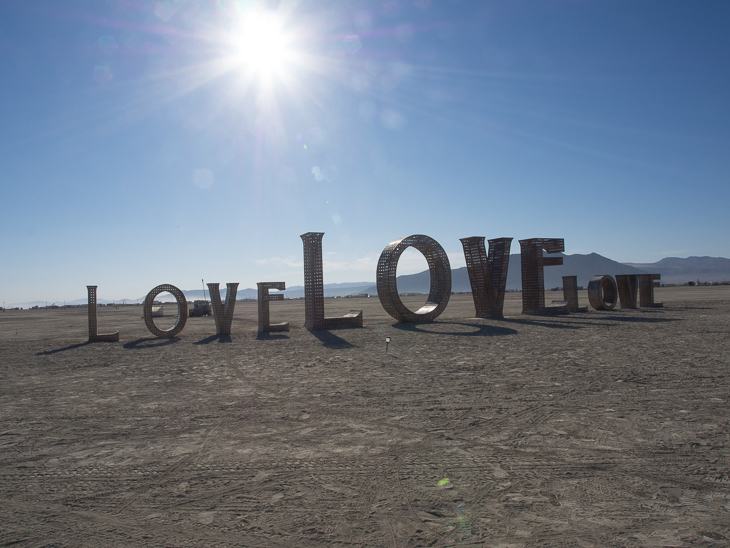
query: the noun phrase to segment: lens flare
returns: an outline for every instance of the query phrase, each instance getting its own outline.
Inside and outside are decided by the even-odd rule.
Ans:
[[[282,19],[275,13],[261,10],[250,10],[241,16],[239,24],[232,30],[231,43],[235,60],[244,68],[264,77],[281,74],[291,59],[292,53],[290,49],[290,36],[284,27]]]

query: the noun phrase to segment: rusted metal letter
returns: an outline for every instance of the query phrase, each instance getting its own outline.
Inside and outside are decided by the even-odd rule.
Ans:
[[[544,276],[543,267],[562,265],[563,261],[562,257],[543,257],[543,250],[550,254],[564,251],[564,240],[556,238],[534,238],[519,241],[521,248],[521,261],[523,314],[538,314],[565,313],[566,307],[564,303],[558,306],[545,307],[545,301]]]
[[[283,300],[284,296],[281,294],[269,294],[269,289],[286,290],[285,282],[257,282],[258,292],[258,332],[276,332],[289,330],[289,322],[271,324],[270,321],[269,301],[274,301]]]
[[[89,336],[89,342],[115,342],[119,341],[119,332],[105,333],[97,333],[97,298],[96,291],[98,286],[92,285],[87,286],[88,298],[88,314]]]
[[[618,293],[616,283],[611,275],[596,275],[590,279],[588,287],[588,294],[589,302],[594,309],[599,310],[613,310],[617,303],[617,295]]]
[[[324,299],[322,253],[322,240],[324,233],[309,232],[301,235],[304,249],[305,309],[305,328],[312,330],[317,330],[333,328],[362,327],[363,323],[362,310],[352,310],[347,314],[341,317],[332,317],[326,318],[324,314]]]
[[[144,321],[149,331],[156,336],[162,338],[172,338],[178,335],[184,329],[188,315],[188,310],[186,298],[181,290],[175,286],[168,284],[161,284],[152,289],[147,295],[143,303]],[[164,292],[168,292],[172,294],[177,302],[178,312],[176,323],[169,330],[160,330],[154,323],[152,309],[155,297]]]
[[[379,298],[384,309],[395,319],[400,322],[417,322],[432,321],[440,315],[448,304],[451,292],[451,270],[449,261],[446,253],[439,243],[426,235],[413,235],[390,242],[381,254],[377,268],[377,289]],[[408,309],[402,302],[398,293],[396,277],[397,266],[399,258],[405,249],[412,246],[425,256],[429,267],[430,279],[430,289],[427,301],[420,309],[414,312]]]
[[[512,238],[502,238],[489,240],[489,251],[487,255],[484,243],[485,237],[470,237],[459,239],[462,243],[477,317],[494,318],[502,318],[511,244]]]
[[[237,293],[238,283],[227,283],[227,293],[224,305],[220,296],[219,283],[207,283],[211,300],[213,314],[216,326],[216,333],[219,335],[230,334]]]

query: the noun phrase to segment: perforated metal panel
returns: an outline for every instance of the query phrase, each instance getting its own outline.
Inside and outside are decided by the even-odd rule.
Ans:
[[[661,274],[639,274],[639,299],[641,307],[662,307],[664,303],[656,303],[654,300],[654,291],[655,283],[661,278]]]
[[[424,235],[413,235],[390,242],[381,254],[377,268],[377,288],[380,301],[386,311],[395,319],[400,322],[416,322],[431,321],[439,316],[448,304],[451,292],[451,267],[445,251],[434,239]],[[412,246],[420,251],[426,258],[429,267],[430,279],[430,289],[427,301],[420,309],[414,312],[408,309],[401,301],[397,287],[397,267],[399,258],[405,249]]]
[[[98,286],[92,285],[87,286],[88,300],[88,313],[89,335],[89,342],[115,342],[119,341],[119,332],[103,333],[101,334],[97,333],[97,305],[98,307],[96,291]]]
[[[269,289],[286,290],[285,282],[260,282],[257,284],[258,290],[258,332],[276,332],[289,330],[289,322],[270,324],[270,315],[269,302],[274,301],[283,300],[284,296],[280,294],[269,295]]]
[[[489,240],[489,252],[487,253],[484,243],[485,237],[471,237],[460,239],[463,247],[477,317],[502,318],[510,250],[512,238],[502,238]]]
[[[152,289],[145,298],[143,307],[144,311],[144,320],[147,327],[151,333],[160,338],[171,338],[177,336],[184,328],[188,317],[187,303],[186,299],[182,291],[175,286],[168,284],[161,284]],[[164,292],[168,292],[172,294],[177,301],[178,313],[176,323],[169,330],[161,330],[155,325],[152,315],[152,310],[153,302],[156,296]]]
[[[362,311],[352,311],[341,317],[325,317],[324,310],[324,298],[322,256],[322,240],[324,233],[309,232],[301,235],[304,249],[305,306],[305,327],[312,330],[335,328],[362,327],[363,323]]]
[[[237,293],[238,283],[227,283],[227,293],[224,305],[220,299],[219,283],[207,283],[211,300],[212,310],[216,326],[216,332],[218,335],[231,333],[231,328]]]
[[[568,302],[570,312],[579,312],[579,306],[577,276],[574,275],[570,276],[562,276],[563,286],[563,294],[564,300]]]
[[[596,275],[591,278],[588,285],[588,296],[589,302],[594,309],[599,310],[613,310],[618,301],[618,293],[616,284],[612,276],[608,275]]]
[[[545,306],[545,295],[543,266],[563,265],[562,257],[543,257],[543,250],[549,253],[564,252],[564,240],[556,238],[534,238],[519,241],[521,248],[522,300],[523,304],[523,314],[542,314],[549,313]]]
[[[638,284],[638,275],[616,275],[616,281],[621,309],[637,309]]]

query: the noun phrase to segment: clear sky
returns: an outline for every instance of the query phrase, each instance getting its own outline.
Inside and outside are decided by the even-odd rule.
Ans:
[[[564,237],[567,254],[596,252],[620,262],[654,262],[666,256],[730,256],[728,170],[730,163],[730,3],[726,1],[551,1],[425,0],[258,2],[235,0],[4,0],[0,5],[0,234],[0,299],[6,303],[85,298],[87,284],[98,285],[100,299],[137,299],[162,282],[193,290],[205,282],[239,282],[241,290],[262,281],[284,281],[290,286],[303,284],[301,233],[324,232],[324,283],[374,281],[377,258],[390,241],[413,234],[427,234],[447,249],[454,268],[465,265],[459,237],[514,237],[512,252],[519,252],[519,238]],[[399,275],[426,269],[426,262],[416,251],[400,262]]]

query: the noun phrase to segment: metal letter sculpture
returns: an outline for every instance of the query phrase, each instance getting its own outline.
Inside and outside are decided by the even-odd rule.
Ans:
[[[660,280],[661,276],[660,274],[639,274],[639,298],[641,307],[662,307],[664,303],[654,303],[654,293],[655,281]]]
[[[395,319],[400,322],[416,322],[431,321],[438,317],[447,306],[451,292],[451,270],[449,261],[446,253],[439,243],[426,235],[413,235],[390,242],[381,254],[377,268],[377,289],[379,298],[384,309]],[[430,280],[430,289],[427,301],[420,309],[414,312],[408,309],[401,301],[398,293],[396,275],[398,260],[403,251],[411,246],[420,251],[425,257],[429,266]]]
[[[608,275],[596,275],[590,279],[588,287],[588,295],[589,301],[592,307],[597,310],[613,310],[617,303],[617,298],[618,292],[616,284],[612,276]]]
[[[362,327],[363,323],[362,310],[351,310],[346,316],[325,318],[324,313],[324,300],[322,254],[322,240],[324,233],[311,232],[300,235],[303,241],[304,251],[305,306],[305,328],[312,330],[317,330],[333,328]]]
[[[174,286],[169,284],[161,284],[150,291],[145,298],[143,306],[145,324],[151,333],[161,338],[173,338],[183,330],[187,320],[188,312],[186,299],[181,290]],[[164,292],[168,292],[172,294],[177,301],[178,309],[178,313],[177,320],[173,327],[167,330],[160,330],[154,323],[152,315],[152,308],[155,297]]]
[[[588,311],[585,307],[581,308],[579,305],[578,293],[577,276],[574,275],[570,276],[562,276],[563,286],[563,292],[564,300],[568,302],[569,306],[569,311],[572,313]]]
[[[459,239],[462,243],[477,317],[494,318],[502,318],[506,284],[512,238],[502,238],[489,240],[489,253],[487,254],[484,243],[485,237],[470,237]]]
[[[521,262],[523,314],[534,314],[538,315],[566,313],[566,307],[564,303],[559,305],[546,307],[545,302],[544,277],[543,267],[562,265],[563,261],[562,257],[543,257],[543,249],[548,253],[564,252],[564,240],[555,238],[534,238],[520,241],[521,249]]]
[[[119,341],[119,332],[105,333],[101,334],[97,333],[97,301],[96,290],[98,286],[92,285],[94,286],[87,286],[88,298],[88,313],[89,335],[89,342],[99,342],[103,341],[108,342],[115,342]]]
[[[270,324],[269,303],[271,301],[283,300],[284,296],[280,294],[269,295],[269,289],[286,290],[285,282],[257,282],[258,290],[258,333],[267,332],[289,331],[289,322]]]
[[[212,310],[216,326],[217,335],[230,334],[234,310],[235,306],[238,283],[227,283],[227,293],[224,305],[220,297],[219,283],[207,283],[211,300]]]
[[[638,275],[616,275],[616,281],[621,309],[637,309],[638,282]]]

